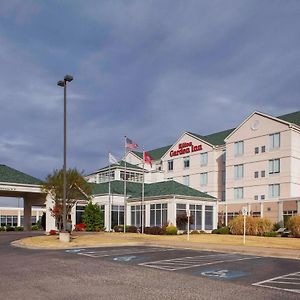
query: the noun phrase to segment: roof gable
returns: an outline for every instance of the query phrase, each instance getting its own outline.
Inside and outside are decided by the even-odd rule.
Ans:
[[[5,165],[0,165],[0,182],[23,184],[38,185],[43,184],[41,180],[36,178],[17,170],[12,168]]]
[[[165,146],[151,150],[147,151],[151,158],[156,161],[161,159],[164,155],[172,146],[173,145],[169,145]],[[141,152],[135,151],[131,151],[135,154],[142,159],[143,157],[143,153]]]

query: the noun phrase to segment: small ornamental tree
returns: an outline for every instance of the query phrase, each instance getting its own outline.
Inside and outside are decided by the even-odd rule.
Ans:
[[[86,206],[83,215],[83,221],[86,227],[86,231],[99,231],[102,229],[103,229],[104,224],[103,219],[103,214],[98,204],[94,204],[90,201]]]
[[[186,229],[188,222],[188,217],[186,213],[182,213],[182,214],[177,215],[176,221],[177,227],[178,228],[181,230],[186,230],[187,228]],[[192,214],[189,219],[189,223],[192,224],[194,224],[194,218]]]

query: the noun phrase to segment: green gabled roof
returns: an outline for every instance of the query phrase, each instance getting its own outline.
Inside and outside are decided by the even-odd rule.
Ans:
[[[290,123],[296,124],[296,125],[300,126],[300,111],[296,111],[298,112],[295,112],[287,114],[280,116],[276,117],[280,119],[281,119]]]
[[[135,169],[140,171],[144,170],[138,166],[131,164],[127,162],[126,163],[126,168],[131,169]],[[114,168],[118,167],[125,168],[125,161],[121,160],[123,161],[119,161],[119,164],[114,164],[110,165],[111,169]],[[89,175],[94,174],[104,170],[109,169],[109,166],[106,166],[102,168],[97,170],[98,171],[88,174]]]
[[[12,183],[21,184],[27,184],[38,185],[42,184],[42,181],[36,178],[17,170],[9,167],[5,165],[0,165],[0,182]]]
[[[169,195],[190,196],[198,197],[215,199],[215,198],[206,193],[197,190],[184,185],[175,181],[164,181],[156,183],[145,184],[145,197],[165,196]],[[126,182],[127,191],[127,195],[131,198],[141,198],[142,190],[142,183],[130,182]],[[110,183],[106,182],[107,183],[91,184],[93,193],[94,195],[101,194],[108,194],[109,184]],[[124,181],[111,181],[111,193],[113,194],[124,195]]]
[[[161,157],[173,146],[171,145],[167,145],[169,146],[165,146],[148,151],[147,152],[154,161],[161,159]],[[131,151],[138,156],[138,157],[143,158],[143,156],[142,152],[135,151]]]
[[[224,139],[234,130],[236,129],[234,127],[233,129],[229,129],[224,131],[219,132],[204,136],[202,135],[197,134],[190,132],[189,133],[213,145],[221,145],[225,144],[225,143]]]

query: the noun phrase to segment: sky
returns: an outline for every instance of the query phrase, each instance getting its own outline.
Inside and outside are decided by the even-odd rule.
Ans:
[[[0,5],[0,163],[17,169],[41,179],[63,165],[63,89],[55,84],[67,74],[74,75],[74,81],[67,86],[68,116],[68,167],[75,167],[87,174],[107,164],[108,151],[120,159],[124,152],[124,135],[148,150],[174,143],[184,131],[189,131],[204,135],[235,127],[254,111],[259,111],[276,116],[300,110],[300,1],[294,0],[246,0],[242,1],[188,0],[159,0],[61,1],[1,0]]]

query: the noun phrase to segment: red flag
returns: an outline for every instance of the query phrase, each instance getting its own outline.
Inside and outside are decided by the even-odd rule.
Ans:
[[[143,154],[144,158],[143,156],[144,161],[146,164],[150,164],[151,168],[152,166],[152,162],[153,160],[147,152],[144,152],[144,156]]]

